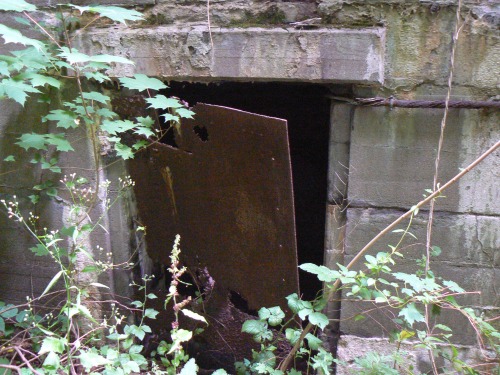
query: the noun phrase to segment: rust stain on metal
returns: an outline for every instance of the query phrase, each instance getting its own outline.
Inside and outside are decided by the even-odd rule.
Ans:
[[[164,145],[156,145],[138,154],[129,164],[132,177],[136,182],[135,191],[141,219],[147,228],[147,244],[149,257],[168,265],[171,247],[176,234],[180,233],[183,261],[190,267],[207,267],[210,274],[223,290],[236,292],[248,302],[249,309],[255,310],[263,306],[286,305],[284,297],[298,290],[297,264],[292,179],[286,121],[213,105],[199,104],[195,107],[195,120],[183,121],[181,135],[176,139],[179,149]]]

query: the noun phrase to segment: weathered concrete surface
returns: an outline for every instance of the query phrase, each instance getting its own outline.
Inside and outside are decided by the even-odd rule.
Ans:
[[[457,301],[461,304],[475,307],[481,311],[499,313],[500,269],[500,218],[476,215],[449,214],[437,212],[435,217],[432,244],[442,248],[442,254],[432,260],[431,266],[436,276],[456,282],[468,292],[478,292],[458,297]],[[369,209],[358,209],[350,208],[347,212],[347,220],[345,254],[345,263],[350,262],[360,249],[378,233],[402,214],[395,210]],[[375,308],[377,304],[343,301],[341,331],[354,335],[369,337],[386,337],[392,325],[390,320],[392,316],[386,308],[376,312],[370,312],[368,321],[356,322],[352,319],[356,314]],[[401,245],[401,252],[406,257],[401,260],[396,259],[397,264],[391,268],[401,272],[414,272],[418,269],[416,262],[425,252],[426,213],[422,212],[413,219],[411,231],[418,239],[408,236]],[[465,344],[475,344],[474,330],[466,320],[457,314],[446,315],[443,311],[442,318],[454,331],[453,340]],[[400,234],[390,233],[368,252],[373,255],[380,251],[389,251],[387,244],[396,245],[400,238]],[[364,267],[362,262],[355,268],[360,269]]]
[[[169,79],[194,79],[198,80],[221,79],[261,81],[272,80],[285,81],[289,80],[315,82],[353,82],[365,84],[375,84],[383,82],[384,31],[380,28],[354,30],[338,29],[298,30],[291,28],[282,28],[212,29],[212,43],[206,26],[186,27],[177,27],[172,26],[141,29],[127,29],[119,27],[111,29],[97,29],[76,35],[75,44],[78,49],[87,53],[111,53],[126,57],[136,62],[135,66],[121,65],[114,68],[112,76],[129,76],[135,73],[142,73]]]
[[[443,111],[435,109],[421,109],[357,108],[354,115],[350,155],[349,185],[348,194],[351,205],[358,206],[393,207],[409,208],[421,200],[425,190],[432,187],[434,168],[434,162]],[[451,110],[449,114],[441,160],[440,175],[439,181],[442,185],[473,161],[500,138],[500,112]],[[492,215],[500,213],[500,186],[498,182],[498,167],[500,163],[500,150],[490,155],[479,167],[467,175],[456,185],[450,188],[445,194],[447,198],[438,200],[437,209],[449,211]]]
[[[339,342],[338,349],[338,354],[346,364],[337,367],[336,375],[358,375],[361,369],[354,364],[354,360],[371,352],[375,352],[381,356],[389,356],[398,351],[395,343],[390,343],[387,339],[373,338],[369,339],[356,337],[357,336],[344,335]],[[413,366],[412,374],[426,374],[432,371],[428,353],[425,349],[419,349],[415,350],[410,342],[403,342],[399,348],[399,352],[403,359],[403,366],[399,369],[402,374],[407,373],[404,369]],[[457,346],[458,354],[458,358],[470,364],[483,364],[480,369],[486,373],[494,373],[496,366],[493,362],[490,366],[484,366],[485,360],[485,356],[490,358],[494,357],[493,353],[488,352],[484,352],[475,347],[465,346]],[[441,367],[444,363],[442,359],[438,358],[437,365]],[[392,367],[392,361],[388,361],[389,367]]]

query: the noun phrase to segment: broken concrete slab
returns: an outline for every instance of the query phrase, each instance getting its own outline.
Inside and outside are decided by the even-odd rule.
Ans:
[[[331,82],[343,82],[369,84],[381,84],[384,79],[384,28],[299,30],[292,28],[213,28],[210,33],[206,26],[181,27],[162,26],[152,28],[130,29],[119,27],[100,29],[93,29],[76,35],[75,47],[83,52],[91,54],[108,53],[126,57],[136,62],[136,66],[128,65],[116,65],[111,74],[115,76],[130,76],[137,72],[168,79],[208,80],[223,79],[254,81],[278,80],[285,81]]]

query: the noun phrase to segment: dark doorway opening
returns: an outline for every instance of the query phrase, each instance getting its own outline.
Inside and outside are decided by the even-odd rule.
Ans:
[[[298,259],[299,264],[307,263],[324,264],[325,207],[327,196],[327,179],[330,103],[326,95],[330,92],[326,86],[307,84],[270,83],[239,83],[231,82],[206,84],[200,83],[170,82],[167,95],[176,96],[187,102],[192,106],[199,102],[220,105],[255,113],[288,120],[289,139],[291,153],[296,220]],[[303,298],[310,299],[315,297],[322,286],[315,276],[300,271],[300,286]],[[200,128],[200,136],[204,136]]]

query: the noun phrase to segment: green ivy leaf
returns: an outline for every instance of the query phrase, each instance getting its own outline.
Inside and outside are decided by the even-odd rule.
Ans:
[[[28,3],[24,0],[4,0],[0,1],[0,10],[5,11],[10,11],[21,12],[26,11],[31,12],[37,10],[36,6]]]
[[[1,332],[3,337],[3,333],[5,332],[5,322],[3,318],[1,316],[0,319],[0,334]]]
[[[119,78],[120,82],[126,88],[133,90],[143,91],[148,90],[157,90],[166,89],[167,87],[163,82],[155,78],[151,78],[143,74],[135,74],[132,78],[128,77]]]
[[[3,159],[6,162],[13,162],[15,161],[15,157],[13,155],[9,155]]]
[[[412,327],[414,322],[421,322],[426,321],[424,317],[416,307],[415,303],[409,303],[399,312],[398,316],[400,316],[408,323],[410,327]]]

